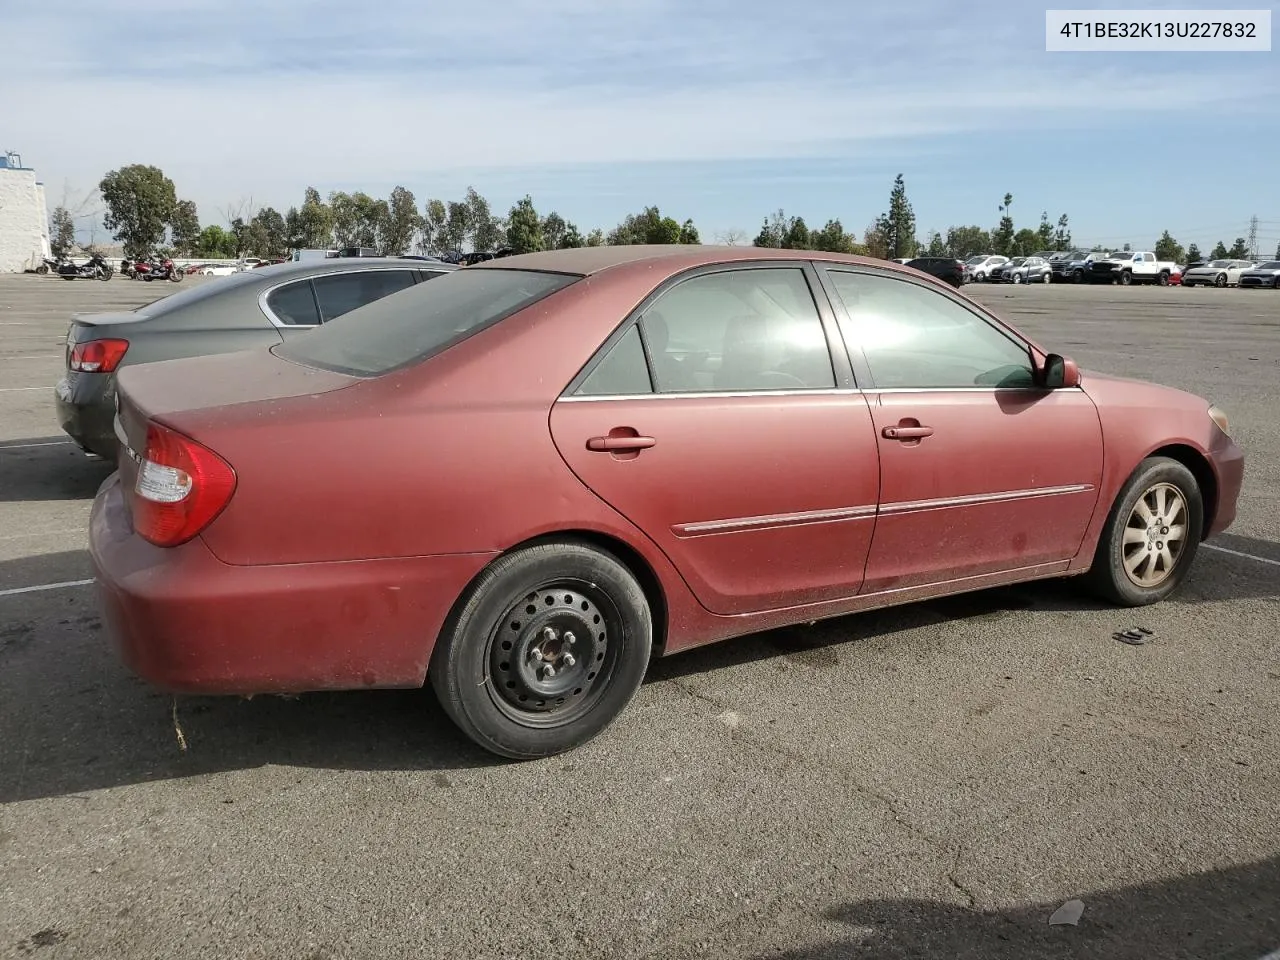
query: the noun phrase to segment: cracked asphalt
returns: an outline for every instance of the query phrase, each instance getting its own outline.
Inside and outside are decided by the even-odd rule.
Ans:
[[[1225,407],[1248,464],[1238,523],[1199,555],[1191,580],[1174,600],[1138,612],[1105,608],[1062,582],[999,590],[734,640],[656,663],[633,705],[606,734],[574,753],[532,764],[499,763],[455,734],[428,692],[385,692],[244,700],[180,698],[175,709],[188,749],[175,738],[174,702],[127,674],[106,645],[91,590],[79,585],[16,594],[5,591],[90,578],[84,535],[90,499],[110,468],[64,443],[51,408],[69,313],[135,304],[183,287],[2,276],[0,288],[0,957],[185,958],[892,958],[1207,957],[1255,960],[1280,947],[1280,669],[1276,632],[1280,609],[1280,294],[1269,291],[1052,286],[970,288],[970,293],[1088,368],[1190,388]],[[1073,897],[1086,904],[1078,926],[1048,926],[1052,912]],[[1112,632],[1141,625],[1155,632],[1144,647],[1114,642]]]

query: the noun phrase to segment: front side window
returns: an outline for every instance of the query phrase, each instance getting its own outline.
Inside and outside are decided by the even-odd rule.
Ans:
[[[887,389],[1002,387],[1033,387],[1034,375],[1029,349],[943,293],[908,281],[889,277],[834,270],[830,272],[832,282],[849,315],[850,327],[845,331],[851,350],[861,349],[877,387]]]
[[[729,392],[834,388],[835,380],[831,357],[822,322],[802,268],[747,268],[716,272],[683,280],[662,294],[639,318],[649,355],[655,387],[661,393],[724,391]]]

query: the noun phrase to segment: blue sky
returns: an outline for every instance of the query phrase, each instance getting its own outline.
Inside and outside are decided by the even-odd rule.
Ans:
[[[1116,54],[1045,52],[1044,4],[918,0],[910,4],[821,0],[786,5],[764,0],[494,0],[480,3],[296,0],[276,3],[170,0],[158,7],[102,0],[88,8],[0,0],[1,147],[17,150],[45,181],[50,204],[84,195],[108,169],[136,161],[161,166],[209,223],[242,201],[284,209],[300,201],[304,185],[384,194],[399,182],[425,198],[456,199],[472,184],[501,212],[528,191],[542,213],[554,208],[584,229],[609,226],[648,203],[698,224],[706,241],[732,228],[751,238],[766,215],[780,207],[817,225],[834,216],[858,233],[885,205],[894,175],[903,172],[922,234],[954,224],[994,225],[1006,190],[1019,226],[1067,212],[1077,240],[1148,245],[1167,227],[1184,243],[1230,242],[1258,215],[1260,246],[1268,256],[1280,240],[1279,121],[1274,96],[1280,53]]]

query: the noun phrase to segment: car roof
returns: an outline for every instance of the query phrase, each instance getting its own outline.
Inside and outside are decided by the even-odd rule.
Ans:
[[[465,270],[502,269],[522,269],[558,272],[588,276],[619,266],[646,262],[665,267],[673,272],[698,266],[752,260],[799,260],[804,259],[832,261],[891,269],[902,269],[904,265],[882,259],[812,250],[769,248],[748,246],[692,245],[620,245],[574,248],[513,255],[468,266]]]
[[[405,269],[434,269],[455,270],[458,266],[441,261],[437,262],[395,257],[334,257],[329,258],[292,261],[255,268],[251,272],[254,277],[275,278],[286,278],[294,275],[394,267]]]

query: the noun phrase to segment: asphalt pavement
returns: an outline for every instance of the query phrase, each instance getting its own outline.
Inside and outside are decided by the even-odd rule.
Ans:
[[[0,275],[0,957],[184,958],[837,958],[1260,958],[1280,947],[1280,417],[1280,292],[1136,287],[976,286],[968,292],[1088,369],[1159,381],[1203,394],[1227,410],[1248,466],[1238,523],[1204,550],[1177,598],[1136,612],[1105,607],[1062,582],[992,591],[734,640],[658,662],[631,708],[597,740],[568,755],[534,763],[503,763],[469,746],[424,691],[243,699],[169,698],[129,675],[104,641],[85,546],[89,502],[112,466],[86,458],[60,433],[51,404],[70,313],[127,307],[189,286]],[[1048,925],[1049,915],[1072,898],[1085,905],[1078,925]],[[1116,643],[1113,632],[1138,625],[1154,632],[1146,646]]]

